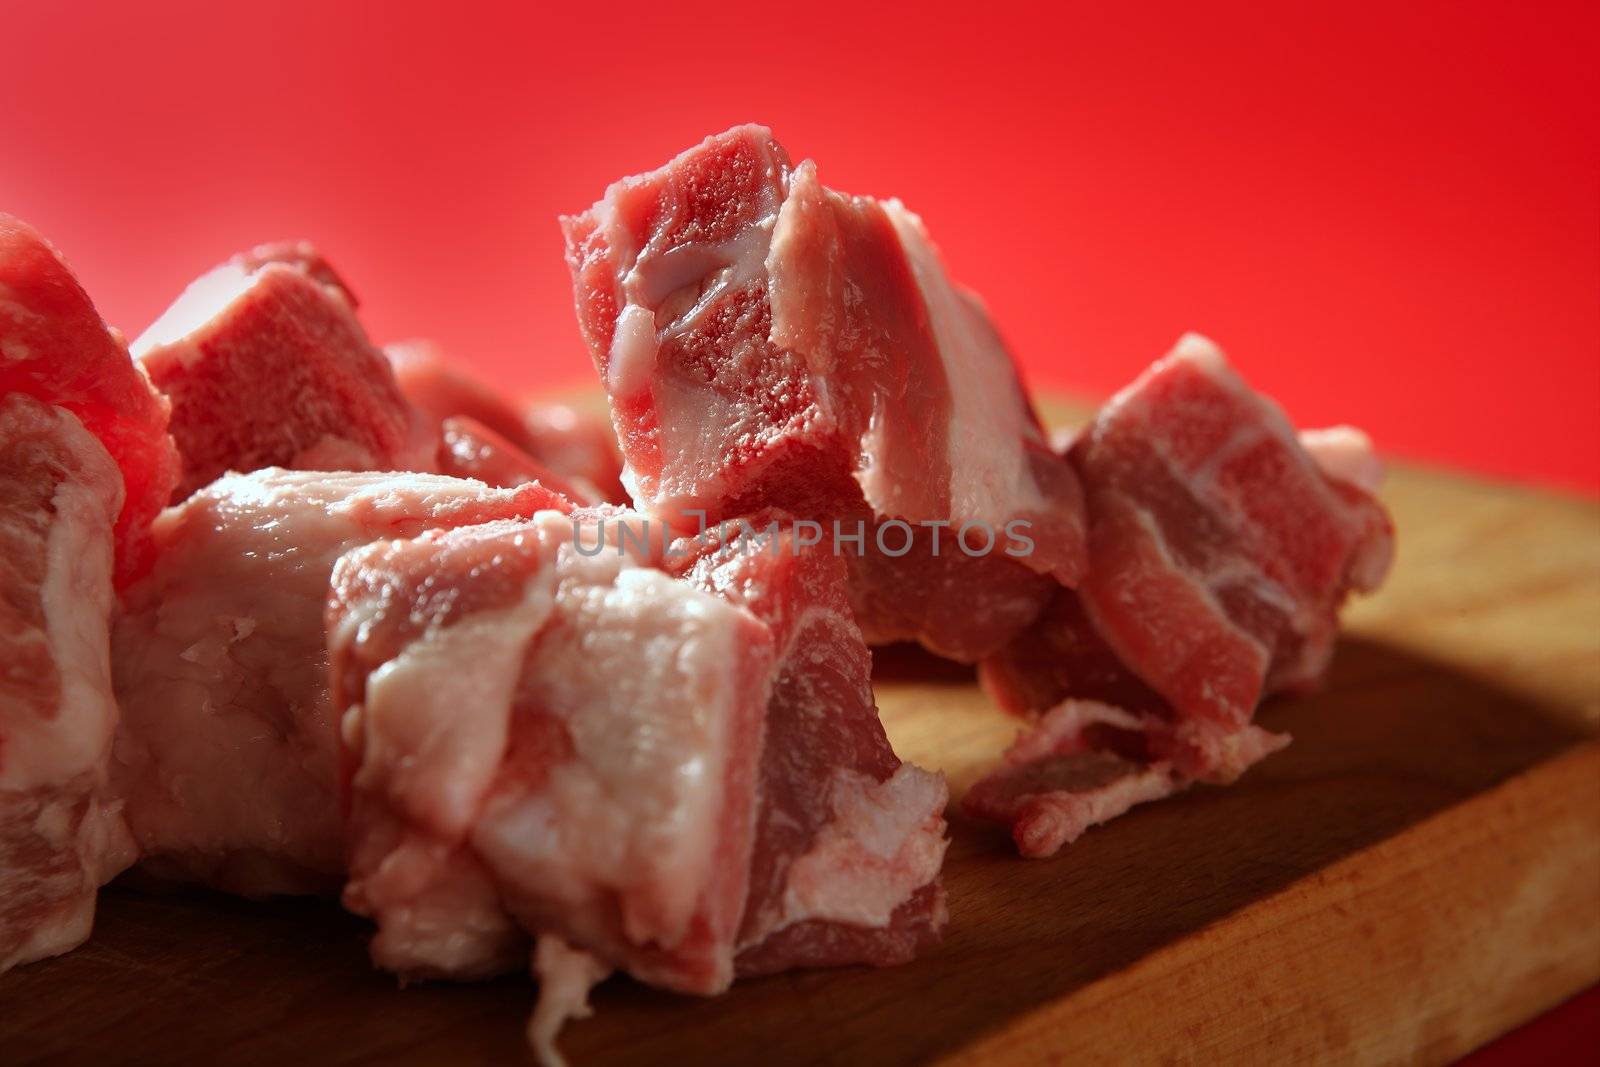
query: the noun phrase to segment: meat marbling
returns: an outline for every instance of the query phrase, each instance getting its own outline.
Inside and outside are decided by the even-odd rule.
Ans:
[[[681,524],[696,511],[712,522],[777,506],[804,520],[866,525],[866,553],[847,546],[857,618],[871,642],[916,638],[942,654],[970,661],[997,648],[1038,612],[1056,583],[1075,584],[1086,559],[1081,499],[1074,471],[1049,449],[1007,352],[976,297],[952,285],[919,219],[897,202],[843,196],[822,187],[809,160],[795,168],[765,128],[746,125],[708,139],[655,172],[617,182],[590,211],[563,220],[580,325],[608,394],[626,463],[625,482],[639,508]],[[966,523],[999,532],[1015,521],[1027,523],[1033,547],[1011,559],[994,553],[970,564],[951,537]],[[876,526],[889,521],[949,524],[942,557],[931,559],[933,530],[917,529],[917,546],[903,557],[877,552]],[[898,589],[919,589],[916,600],[897,596]]]
[[[1210,342],[1191,334],[1106,406],[1069,449],[1085,489],[1089,518],[1089,570],[1078,590],[1061,589],[1037,623],[981,665],[983,683],[1004,708],[1045,718],[963,802],[969,814],[1012,824],[1019,846],[1028,855],[1046,855],[1134,800],[1151,799],[1193,781],[1226,782],[1289,741],[1251,723],[1257,706],[1267,694],[1303,690],[1321,679],[1333,651],[1339,609],[1350,592],[1370,592],[1382,582],[1392,555],[1391,520],[1372,492],[1381,469],[1363,435],[1348,429],[1297,436],[1276,404],[1249,389]],[[1080,777],[1087,757],[1104,775]]]
[[[336,891],[344,868],[337,794],[337,738],[328,696],[323,616],[331,570],[342,552],[373,540],[572,506],[536,483],[505,490],[436,475],[267,471],[224,476],[162,514],[153,530],[158,559],[151,573],[127,591],[112,641],[116,696],[124,714],[115,747],[114,779],[148,872],[167,879],[199,881],[247,895]]]
[[[742,554],[728,542],[651,542],[643,516],[620,509],[589,509],[375,544],[346,555],[336,568],[328,627],[351,772],[351,877],[345,901],[378,922],[374,960],[405,974],[479,976],[526,959],[531,935],[543,991],[530,1033],[545,1055],[562,1016],[582,1008],[585,988],[614,966],[665,989],[714,995],[739,976],[803,966],[902,962],[936,938],[945,918],[938,873],[944,850],[944,782],[893,757],[867,687],[868,654],[847,612],[840,561],[817,550],[794,553],[792,529],[780,523],[773,553]]]

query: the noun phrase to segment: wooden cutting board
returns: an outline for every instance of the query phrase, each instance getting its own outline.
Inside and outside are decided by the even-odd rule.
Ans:
[[[1600,616],[1600,505],[1416,468],[1398,470],[1384,491],[1400,531],[1397,570],[1381,595],[1356,605],[1325,689],[1263,708],[1261,721],[1296,741],[1229,788],[1198,788],[1095,829],[1052,861],[1017,860],[1004,834],[955,820],[946,876],[952,914],[946,942],[930,956],[899,969],[798,973],[749,982],[711,1001],[668,995],[616,978],[595,993],[596,1018],[568,1026],[562,1044],[574,1064],[826,1064],[1362,1061],[1439,1063],[1457,1057],[1600,979]],[[326,902],[251,903],[212,895],[149,896],[115,886],[104,892],[95,937],[74,954],[0,976],[0,1063],[492,1064],[524,1062],[522,1027],[535,995],[530,980],[399,988],[365,961],[365,925]],[[957,796],[1008,742],[1015,727],[988,706],[969,671],[899,648],[878,656],[879,701],[901,756],[946,771]]]

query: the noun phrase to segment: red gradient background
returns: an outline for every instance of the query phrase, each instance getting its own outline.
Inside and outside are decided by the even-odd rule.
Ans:
[[[575,328],[556,215],[588,205],[612,178],[654,166],[706,134],[747,119],[770,123],[795,155],[817,157],[825,182],[849,191],[899,196],[926,218],[956,276],[983,292],[1034,383],[1103,394],[1123,384],[1187,328],[1209,333],[1301,423],[1358,422],[1392,453],[1600,492],[1600,4],[1346,3],[1324,11],[1253,3],[821,5],[511,4],[127,4],[85,0],[70,5],[7,3],[0,97],[0,207],[33,221],[68,254],[108,319],[137,334],[195,274],[237,249],[265,239],[304,235],[320,243],[359,292],[375,338],[429,335],[514,390],[567,386],[590,374]],[[1473,1062],[1513,1062],[1592,1042],[1600,1001],[1593,991],[1544,1022],[1503,1041]]]
[[[1276,11],[1263,4],[1005,5],[728,5],[675,11],[664,4],[477,5],[398,2],[357,8],[320,3],[129,5],[82,1],[69,6],[8,4],[0,126],[0,208],[28,217],[68,254],[110,320],[137,334],[198,271],[260,239],[304,235],[319,242],[355,286],[378,339],[427,334],[515,389],[568,384],[590,373],[574,324],[556,214],[588,205],[612,178],[654,166],[707,133],[750,118],[771,124],[795,155],[818,158],[824,180],[847,191],[899,195],[928,221],[956,276],[984,293],[1034,383],[1099,393],[1117,388],[1188,328],[1210,334],[1302,423],[1358,422],[1393,453],[1600,491],[1600,22],[1595,4],[1342,4],[1336,12]]]

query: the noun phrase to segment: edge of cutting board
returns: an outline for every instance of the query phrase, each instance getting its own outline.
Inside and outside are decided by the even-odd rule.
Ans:
[[[1433,818],[1335,864],[1024,1017],[944,1058],[946,1064],[1126,1061],[1136,1034],[1138,1061],[1257,1063],[1322,1061],[1437,1063],[1453,1061],[1600,980],[1600,742],[1587,742]]]

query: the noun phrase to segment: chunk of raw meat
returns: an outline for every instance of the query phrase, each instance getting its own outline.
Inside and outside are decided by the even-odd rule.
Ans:
[[[113,525],[122,508],[122,480],[110,454],[74,415],[17,392],[0,399],[0,970],[72,949],[89,936],[97,888],[133,861],[132,843],[107,788],[107,761],[117,717],[108,664],[108,625],[112,605]]]
[[[1006,350],[977,299],[952,285],[919,220],[897,202],[842,196],[821,186],[809,161],[794,169],[767,130],[748,125],[709,139],[654,173],[619,181],[591,211],[563,220],[580,324],[607,392],[627,465],[624,479],[639,507],[680,524],[699,510],[712,522],[777,506],[803,520],[866,522],[866,553],[879,557],[855,569],[855,607],[864,630],[873,641],[915,638],[942,654],[970,660],[998,647],[1047,599],[1053,581],[1072,585],[1084,569],[1082,498],[1072,469],[1049,449]],[[930,576],[931,538],[902,559],[878,551],[875,524],[891,519],[989,530],[996,540],[1010,523],[1025,522],[1033,547],[1011,559],[994,553],[970,567],[949,536]],[[971,592],[999,586],[996,613]],[[924,589],[916,605],[896,598],[898,589]]]
[[[130,357],[120,336],[106,326],[85,292],[58,253],[31,226],[11,216],[0,213],[0,396],[21,393],[68,410],[101,442],[118,466],[125,491],[116,526],[116,573],[119,586],[134,578],[148,562],[147,535],[149,524],[166,503],[179,476],[177,454],[167,430],[168,407]]]
[[[1331,657],[1340,606],[1351,591],[1372,591],[1382,582],[1392,555],[1392,526],[1381,504],[1356,483],[1328,478],[1307,453],[1277,405],[1249,389],[1210,342],[1191,334],[1132,386],[1112,400],[1073,451],[1090,500],[1090,571],[1079,592],[1089,615],[1121,660],[1182,713],[1230,728],[1246,723],[1263,694],[1314,685]]]
[[[524,930],[555,935],[651,983],[688,992],[715,993],[732,981],[734,944],[748,879],[758,761],[773,642],[765,627],[748,614],[619,551],[578,552],[571,518],[549,515],[373,544],[341,559],[335,572],[328,625],[335,693],[344,717],[350,779],[351,876],[345,902],[380,924],[372,950],[379,965],[408,974],[483,974],[526,955]]]
[[[162,878],[199,881],[249,895],[337,890],[344,868],[337,791],[337,734],[329,699],[323,616],[333,564],[344,551],[377,539],[570,507],[571,503],[534,483],[507,490],[429,474],[302,473],[272,469],[216,480],[161,516],[153,529],[158,559],[150,575],[128,590],[113,635],[114,679],[123,717],[116,744],[113,775],[147,871]]]
[[[524,450],[475,420],[464,416],[455,416],[443,420],[440,426],[440,442],[437,463],[438,473],[454,477],[474,479],[497,487],[511,487],[530,482],[536,482],[580,504],[601,503],[594,491],[586,482],[570,482],[548,470]]]
[[[454,416],[467,417],[520,446],[523,430],[520,411],[491,386],[471,376],[449,359],[435,343],[424,339],[386,344],[382,350],[391,363],[397,384],[410,403],[437,423]]]
[[[470,418],[530,456],[542,467],[578,490],[575,498],[621,502],[627,498],[620,485],[621,462],[610,426],[602,419],[585,416],[562,404],[535,402],[524,407],[510,402],[488,385],[465,372],[430,341],[417,340],[387,345],[384,350],[392,363],[399,386],[411,404],[440,424],[453,417]]]
[[[621,482],[622,464],[615,433],[608,418],[581,411],[567,404],[534,399],[522,408],[523,444],[527,451],[551,469],[576,482],[592,486],[598,499],[614,503],[626,503],[629,497]]]
[[[617,509],[589,509],[375,544],[346,555],[336,567],[328,630],[351,770],[349,907],[376,919],[375,962],[408,975],[482,976],[526,960],[528,935],[538,936],[542,999],[530,1031],[542,1046],[591,982],[611,966],[680,993],[715,994],[737,976],[801,966],[901,962],[936,939],[945,917],[938,873],[944,850],[944,781],[896,760],[878,723],[868,684],[868,656],[847,611],[839,561],[818,550],[791,556],[792,529],[779,526],[776,553],[741,555],[726,541],[664,546],[642,516]]]
[[[432,470],[437,442],[433,427],[414,413],[397,386],[387,360],[370,342],[356,318],[349,292],[309,245],[272,245],[236,257],[198,279],[133,345],[134,355],[172,405],[171,429],[182,457],[184,474],[172,501],[178,502],[228,471],[245,472],[276,466],[307,470]]]
[[[982,664],[981,679],[1004,708],[1027,716],[1050,710],[1046,723],[1022,740],[993,779],[976,785],[964,803],[971,814],[1008,821],[1025,853],[1046,855],[1127,800],[1160,795],[1160,780],[1227,782],[1288,741],[1251,725],[1255,709],[1265,695],[1301,690],[1319,681],[1332,654],[1339,609],[1350,592],[1372,591],[1382,582],[1392,555],[1392,528],[1386,512],[1369,490],[1382,470],[1363,435],[1348,429],[1298,436],[1275,404],[1247,388],[1211,343],[1192,334],[1107,405],[1070,448],[1086,490],[1091,567],[1077,591],[1061,589],[1036,624]],[[1116,757],[1119,775],[1075,790],[1046,788],[1057,768],[1082,766],[1085,753]],[[1084,711],[1109,706],[1116,714],[1093,716]]]
[[[864,962],[881,966],[906,962],[938,940],[946,915],[939,874],[945,849],[943,810],[948,797],[943,779],[897,759],[878,717],[870,683],[871,659],[847,602],[843,562],[820,545],[805,546],[784,516],[770,513],[678,542],[664,564],[691,583],[749,611],[768,625],[774,639],[775,663],[766,716],[751,882],[738,938],[740,975]]]

